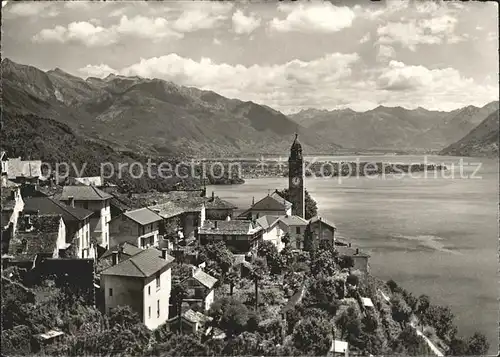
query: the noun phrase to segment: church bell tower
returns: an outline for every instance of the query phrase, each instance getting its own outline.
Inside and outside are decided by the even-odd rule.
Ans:
[[[292,214],[305,218],[305,207],[304,166],[301,145],[298,140],[298,134],[295,134],[295,138],[291,147],[288,163],[289,163],[289,198],[291,203],[293,204],[292,209]]]

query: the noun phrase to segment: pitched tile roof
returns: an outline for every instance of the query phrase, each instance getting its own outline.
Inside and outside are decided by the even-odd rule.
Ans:
[[[203,324],[205,323],[213,320],[213,318],[209,316],[203,314],[203,313],[190,309],[183,313],[183,318],[192,323],[198,323]]]
[[[280,217],[280,221],[284,223],[285,225],[290,226],[292,225],[297,226],[307,226],[308,222],[308,221],[299,216],[292,215],[290,216],[282,216]]]
[[[216,221],[212,220],[205,220],[202,227],[199,228],[199,234],[252,234],[262,229],[260,226],[254,226],[251,220],[229,220],[231,221],[219,220]]]
[[[149,206],[150,209],[155,212],[163,218],[165,219],[169,218],[174,217],[183,213],[185,213],[184,212],[183,208],[178,205],[177,203],[173,202],[164,202],[166,203],[156,204],[158,205]]]
[[[200,269],[197,269],[193,275],[193,278],[209,289],[212,289],[217,281],[217,279],[206,273]]]
[[[41,168],[42,164],[41,160],[28,160],[26,161],[19,158],[15,158],[7,160],[7,173],[9,179],[14,179],[17,177],[38,177],[42,176]]]
[[[373,303],[371,299],[366,297],[361,297],[361,300],[363,304],[363,306],[368,307],[374,307]]]
[[[320,222],[325,224],[331,227],[336,229],[336,227],[334,223],[328,220],[323,217],[317,216],[315,216],[309,220],[309,224],[314,224],[312,223]]]
[[[75,177],[74,180],[75,182],[80,183],[86,185],[103,186],[103,180],[101,176],[93,176],[91,177]]]
[[[206,209],[235,209],[238,207],[233,204],[216,196],[212,199],[212,197],[208,197],[205,199],[205,203]]]
[[[336,245],[335,248],[341,256],[353,256],[370,257],[370,255],[362,252],[359,249],[350,247],[348,246],[340,246]]]
[[[283,199],[280,200],[281,197],[277,194],[273,194],[275,195],[269,195],[265,197],[256,203],[250,208],[253,210],[270,210],[283,211],[289,208],[286,203],[286,202],[288,202]]]
[[[284,204],[287,209],[292,207],[293,205],[293,204],[285,199],[275,190],[270,196],[279,202],[285,203]]]
[[[103,254],[99,259],[97,263],[97,267],[96,269],[98,273],[99,273],[108,268],[112,266],[112,255],[113,251],[119,251],[118,258],[120,262],[127,259],[136,254],[140,253],[143,250],[127,242],[126,242],[116,246],[116,245],[105,252]]]
[[[162,220],[162,217],[156,213],[152,210],[146,207],[147,208],[142,208],[131,211],[124,212],[123,215],[140,224],[141,225],[145,225],[153,223]]]
[[[129,257],[139,253],[143,251],[143,249],[139,248],[136,246],[128,242],[124,242],[124,243],[110,247],[100,258],[100,259],[104,259],[112,256],[112,252],[114,251],[118,251],[123,255],[125,255]]]
[[[32,197],[24,199],[24,211],[32,213],[37,211],[42,214],[60,214],[65,222],[83,221],[94,213],[92,211],[82,208],[69,206],[59,201],[49,197]]]
[[[18,231],[15,237],[9,242],[9,255],[13,255],[15,259],[26,259],[31,260],[38,254],[51,254],[55,251],[59,232],[61,216],[59,215],[33,215],[30,219],[32,227],[32,230],[26,231],[27,225],[24,217],[18,217]]]
[[[269,228],[279,221],[280,216],[274,215],[267,215],[265,216],[259,217],[256,221],[256,223],[262,227],[263,229],[267,229]]]
[[[62,192],[61,196],[59,199],[63,201],[67,201],[72,197],[77,201],[100,201],[113,198],[113,196],[93,186],[88,186],[83,185],[79,186],[64,186]]]
[[[2,187],[1,192],[1,210],[3,211],[7,211],[12,210],[15,206],[15,200],[13,196],[15,191],[19,189],[15,187]]]
[[[163,259],[161,255],[163,253],[155,248],[149,248],[134,255],[128,259],[108,268],[101,272],[102,275],[124,276],[146,278],[158,273],[162,269],[174,261],[173,257],[167,255],[167,259]]]

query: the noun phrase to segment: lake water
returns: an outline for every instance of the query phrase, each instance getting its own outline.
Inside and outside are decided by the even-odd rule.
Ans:
[[[455,314],[460,336],[470,335],[477,330],[487,335],[491,346],[490,354],[498,352],[498,321],[499,317],[498,286],[498,163],[497,159],[464,158],[464,165],[459,166],[460,158],[454,157],[427,156],[428,163],[444,164],[451,169],[435,178],[432,172],[415,174],[408,176],[364,177],[336,178],[306,178],[306,188],[317,202],[319,214],[336,223],[339,237],[343,237],[371,254],[370,267],[373,274],[385,280],[392,279],[416,295],[428,294],[433,302],[449,306]],[[259,179],[247,179],[245,184],[234,186],[207,186],[208,194],[213,190],[222,198],[233,202],[241,209],[248,208],[254,195],[256,201],[265,196],[269,190],[285,188],[288,184],[287,178],[263,178]],[[365,156],[359,157],[360,161],[373,161],[413,163],[424,162],[424,156]],[[317,160],[354,161],[358,157],[322,157]]]

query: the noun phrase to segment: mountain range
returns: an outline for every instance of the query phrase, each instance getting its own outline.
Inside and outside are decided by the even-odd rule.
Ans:
[[[400,107],[387,107],[381,106],[365,112],[356,112],[350,109],[332,110],[332,111],[313,109],[304,110],[289,116],[293,121],[316,132],[320,132],[345,148],[371,149],[426,150],[439,150],[461,139],[477,126],[490,114],[498,111],[499,101],[494,101],[482,107],[469,106],[448,112],[440,111],[432,111],[421,108],[411,110]]]
[[[287,154],[294,133],[298,132],[304,151],[310,154],[379,149],[410,152],[415,150],[438,151],[460,140],[483,121],[490,114],[499,110],[498,100],[481,107],[469,106],[449,112],[428,110],[423,108],[411,110],[400,107],[380,107],[364,112],[356,112],[350,109],[332,110],[308,109],[288,116],[267,106],[224,97],[214,92],[181,86],[164,80],[110,75],[104,79],[92,77],[83,79],[58,69],[43,71],[35,67],[16,63],[4,58],[1,65],[2,75],[2,99],[3,111],[19,120],[29,115],[66,124],[74,136],[115,151],[158,157],[201,156],[216,156],[250,154]]]
[[[296,124],[283,114],[268,107],[249,102],[226,98],[214,92],[180,86],[163,80],[111,75],[103,79],[95,78],[82,79],[58,69],[45,72],[34,67],[18,64],[5,58],[2,62],[3,82],[3,109],[11,114],[24,115],[31,114],[65,123],[78,134],[119,150],[128,150],[144,154],[164,156],[179,153],[197,155],[214,154],[288,152],[295,132],[299,133],[303,145],[308,152],[330,152],[340,147],[308,129]]]

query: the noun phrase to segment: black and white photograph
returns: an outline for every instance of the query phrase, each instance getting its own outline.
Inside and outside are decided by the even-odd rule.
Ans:
[[[161,357],[276,356],[372,357],[379,356],[498,356],[500,343],[499,168],[499,4],[493,1],[399,0],[275,0],[55,1],[1,0],[1,356],[157,356]]]

